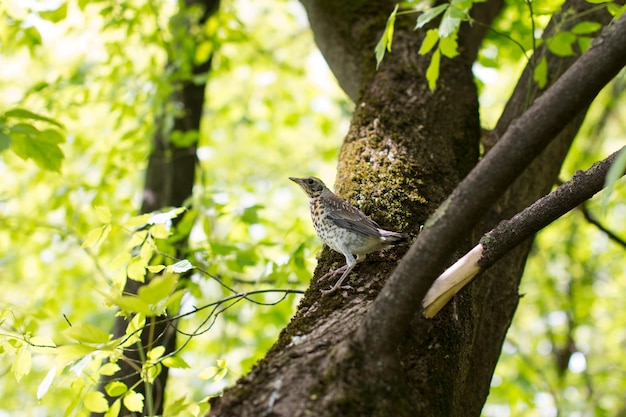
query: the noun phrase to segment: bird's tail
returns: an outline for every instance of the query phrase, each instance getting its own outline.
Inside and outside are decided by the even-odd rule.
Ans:
[[[392,245],[395,245],[403,243],[407,241],[409,236],[407,235],[408,234],[389,231],[387,230],[379,229],[382,238],[387,242]]]

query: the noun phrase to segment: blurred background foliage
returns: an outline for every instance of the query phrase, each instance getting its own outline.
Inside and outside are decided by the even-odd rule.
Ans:
[[[338,87],[315,45],[302,6],[296,1],[245,0],[223,1],[217,14],[204,25],[199,47],[188,47],[195,33],[177,33],[168,24],[179,10],[176,1],[5,0],[0,7],[0,115],[21,107],[60,124],[62,164],[59,172],[43,169],[7,145],[0,155],[0,271],[2,290],[0,297],[0,416],[86,415],[81,400],[96,384],[96,364],[85,360],[64,367],[58,347],[70,343],[69,327],[88,323],[109,333],[116,310],[105,298],[117,273],[114,260],[125,250],[133,231],[123,225],[139,212],[146,163],[157,120],[170,120],[177,110],[168,101],[176,75],[165,68],[168,52],[180,53],[182,62],[200,61],[215,52],[208,83],[198,151],[200,163],[190,211],[183,215],[192,223],[190,262],[202,269],[193,274],[182,302],[182,312],[193,312],[180,321],[182,332],[204,332],[189,339],[179,356],[190,366],[170,370],[169,404],[183,397],[195,403],[233,383],[265,353],[295,310],[299,296],[290,295],[273,306],[241,300],[214,310],[192,311],[231,294],[207,274],[240,291],[307,287],[320,245],[310,224],[306,197],[286,177],[316,175],[332,185],[337,154],[348,127],[353,106]],[[595,199],[539,233],[520,291],[523,296],[497,368],[484,416],[626,415],[626,357],[626,315],[621,296],[626,292],[625,249],[584,218],[585,210],[618,235],[626,239],[626,192],[621,182],[605,209]],[[511,90],[532,48],[532,32],[527,4],[511,0],[494,27],[518,42],[491,31],[475,67],[480,93],[482,122],[485,128],[493,127]],[[598,96],[564,166],[562,180],[625,144],[624,75]],[[533,1],[536,37],[561,1]],[[103,225],[102,206],[109,209],[112,228],[95,246],[81,247],[90,231]],[[283,295],[269,293],[255,296],[256,301],[273,304]],[[48,121],[29,119],[32,125],[43,130]]]

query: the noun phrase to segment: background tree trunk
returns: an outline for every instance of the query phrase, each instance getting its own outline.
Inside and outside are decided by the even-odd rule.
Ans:
[[[177,110],[170,128],[167,118],[172,117],[164,107],[157,122],[146,172],[141,209],[140,213],[149,213],[170,207],[181,207],[190,198],[195,180],[197,139],[187,146],[180,146],[172,142],[172,132],[188,133],[199,132],[205,100],[205,92],[206,82],[198,83],[193,81],[193,77],[207,73],[211,66],[211,56],[204,62],[194,65],[190,68],[180,68],[181,63],[189,64],[190,57],[179,57],[187,53],[183,46],[173,43],[170,47],[169,68],[167,72],[177,74],[182,81],[173,86],[174,93],[166,104],[174,103]],[[109,377],[103,378],[100,385],[100,390],[105,393],[109,401],[113,400],[104,389],[107,383],[113,380],[120,380],[130,387],[136,385],[135,391],[144,396],[144,415],[155,414],[162,414],[169,367],[162,367],[161,373],[150,386],[140,382],[142,377],[137,368],[141,369],[146,352],[158,346],[165,346],[165,354],[175,351],[176,345],[176,322],[158,321],[155,325],[141,332],[141,347],[133,346],[124,351],[125,360],[119,362],[120,371]],[[189,34],[192,24],[201,25],[218,9],[219,0],[185,0],[186,7],[199,6],[202,10],[201,18],[196,22],[191,22],[187,15],[188,11],[184,9],[170,22],[174,31]],[[128,318],[117,316],[113,332],[116,337],[124,336],[128,324]],[[128,278],[124,290],[125,294],[136,294],[143,284]],[[170,254],[176,258],[184,258],[187,247],[187,239],[181,239],[176,248],[176,253]],[[135,415],[122,406],[120,415]],[[92,416],[100,416],[102,413],[92,413]],[[147,317],[146,323],[150,323],[151,318]]]

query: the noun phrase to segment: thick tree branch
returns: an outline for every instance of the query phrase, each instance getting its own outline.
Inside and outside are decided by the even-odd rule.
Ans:
[[[437,278],[423,300],[424,312],[425,317],[433,317],[462,288],[466,285],[477,275],[492,265],[515,247],[563,215],[572,210],[593,196],[603,188],[607,172],[619,152],[615,152],[604,160],[593,165],[589,170],[575,174],[573,178],[522,211],[509,220],[501,222],[496,228],[484,235],[479,244],[456,262]]]
[[[626,64],[626,14],[612,24],[605,28],[592,47],[580,58],[519,119],[514,122],[502,138],[478,165],[459,185],[431,218],[426,227],[387,282],[359,330],[359,336],[365,345],[365,351],[374,356],[393,357],[395,350],[407,330],[419,304],[436,278],[443,270],[449,256],[477,223],[482,213],[492,205],[508,186],[566,125],[576,115],[590,103],[598,93]]]

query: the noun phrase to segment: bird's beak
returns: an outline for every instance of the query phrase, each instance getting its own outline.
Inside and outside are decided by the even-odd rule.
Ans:
[[[289,178],[290,180],[298,184],[301,184],[301,180],[300,178],[290,177]]]

